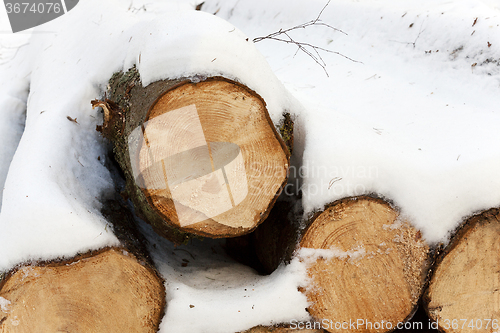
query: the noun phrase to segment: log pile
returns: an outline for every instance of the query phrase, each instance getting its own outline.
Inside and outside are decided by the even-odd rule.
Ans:
[[[103,213],[113,225],[115,233],[121,235],[122,246],[82,254],[72,259],[33,263],[15,268],[3,279],[0,290],[0,332],[77,332],[154,332],[158,329],[165,307],[166,296],[163,281],[152,262],[124,199],[130,199],[136,215],[151,225],[157,234],[179,245],[194,237],[228,238],[227,249],[235,257],[267,274],[296,257],[307,265],[310,284],[301,290],[310,302],[308,310],[314,323],[329,323],[318,329],[295,330],[287,322],[277,326],[251,328],[247,333],[300,331],[305,332],[390,332],[413,316],[428,282],[423,301],[430,318],[445,332],[474,331],[470,326],[457,328],[454,321],[465,319],[475,327],[489,325],[485,332],[494,332],[500,311],[499,210],[493,209],[472,218],[459,230],[450,245],[436,258],[418,230],[399,216],[397,209],[384,200],[367,196],[343,199],[327,205],[308,220],[305,227],[298,222],[300,214],[294,201],[276,201],[286,181],[293,141],[293,123],[285,109],[282,122],[275,124],[271,121],[264,101],[258,94],[242,84],[222,77],[194,80],[187,78],[157,81],[143,88],[137,69],[133,68],[125,73],[118,73],[111,78],[107,97],[92,102],[92,106],[102,108],[104,123],[97,129],[113,143],[113,153],[123,173],[125,186],[116,190],[122,195],[104,205]]]

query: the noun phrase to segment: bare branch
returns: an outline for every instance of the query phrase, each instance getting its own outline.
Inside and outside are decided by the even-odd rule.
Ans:
[[[328,0],[328,1],[322,9],[315,20],[315,22],[319,21],[321,16],[323,12],[329,4],[331,0]]]
[[[323,26],[346,35],[348,34],[326,23],[321,20],[321,16],[331,0],[329,0],[321,10],[315,19],[286,29],[281,29],[266,36],[253,38],[253,42],[256,43],[265,40],[273,40],[289,44],[293,44],[297,46],[297,50],[294,55],[294,56],[300,51],[312,58],[318,65],[322,67],[328,77],[329,76],[326,67],[326,63],[322,58],[319,52],[320,51],[336,54],[354,62],[359,62],[338,52],[330,50],[308,43],[297,41],[290,36],[289,32],[300,29],[304,29],[311,26]],[[283,35],[287,37],[287,39],[281,38]]]
[[[394,40],[390,40],[390,41],[402,44],[411,45],[413,45],[413,49],[414,48],[416,47],[416,43],[420,36],[425,30],[426,29],[422,29],[424,22],[421,23],[420,29],[418,34],[413,42],[403,42]]]

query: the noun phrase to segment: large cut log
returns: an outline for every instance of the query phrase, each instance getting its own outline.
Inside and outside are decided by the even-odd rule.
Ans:
[[[347,332],[384,332],[393,330],[399,322],[403,322],[411,317],[416,309],[426,279],[429,248],[421,237],[420,232],[399,217],[397,211],[384,201],[369,197],[346,198],[326,206],[324,210],[314,215],[300,242],[299,257],[308,264],[308,274],[311,279],[311,285],[303,290],[311,304],[308,310],[316,321],[328,323],[323,328],[330,332],[340,331]]]
[[[113,142],[115,156],[123,171],[127,182],[126,192],[134,204],[136,213],[151,225],[157,233],[177,243],[183,242],[192,234],[215,238],[232,237],[249,233],[266,218],[287,178],[293,125],[289,120],[283,119],[281,131],[286,136],[287,146],[269,116],[264,100],[256,93],[240,83],[220,77],[214,77],[201,80],[180,79],[158,81],[143,87],[137,70],[133,68],[125,73],[118,73],[111,78],[109,85],[108,98],[102,101],[93,101],[93,106],[101,106],[104,111],[103,135]]]
[[[500,209],[491,209],[469,219],[455,234],[450,243],[438,257],[426,292],[424,296],[424,302],[429,316],[440,330],[446,332],[498,332],[500,325]]]
[[[4,333],[11,332],[97,332],[102,333],[145,332],[156,332],[158,328],[165,306],[165,293],[161,280],[152,269],[140,263],[134,255],[121,248],[108,248],[103,250],[79,256],[71,260],[52,263],[40,263],[36,265],[25,265],[10,273],[2,283],[0,294],[0,331]]]

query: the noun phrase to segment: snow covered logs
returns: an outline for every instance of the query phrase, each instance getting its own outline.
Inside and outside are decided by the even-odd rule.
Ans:
[[[421,237],[420,233],[399,217],[398,212],[382,200],[364,196],[353,198],[345,198],[326,206],[324,210],[318,212],[308,221],[308,225],[302,234],[296,253],[301,260],[306,262],[312,283],[308,288],[303,290],[311,304],[308,310],[314,319],[320,323],[325,320],[335,323],[350,323],[362,320],[369,326],[360,325],[354,329],[349,325],[343,327],[342,332],[382,332],[391,331],[390,327],[395,328],[398,322],[403,322],[411,317],[416,309],[426,281],[429,262],[429,247]],[[281,261],[289,259],[291,255],[290,249],[285,246],[282,235],[291,235],[297,228],[291,220],[282,214],[275,220],[274,209],[272,215],[253,233],[248,241],[252,246],[265,272],[273,271]],[[320,326],[332,332],[340,331],[334,327]],[[287,207],[286,203],[278,202],[277,207]],[[372,327],[374,323],[379,323],[377,328]]]
[[[132,223],[132,217],[115,199],[105,203],[103,213],[111,223],[115,222],[114,230],[121,243],[120,247],[105,248],[79,255],[74,258],[47,262],[33,262],[17,267],[6,276],[0,284],[0,333],[44,332],[96,332],[117,333],[130,332],[151,333],[157,331],[165,309],[166,297],[162,279],[155,269],[145,247],[145,242]]]
[[[287,118],[281,125],[281,136],[268,116],[265,102],[255,92],[236,82],[220,77],[207,78],[198,82],[186,79],[157,81],[143,88],[137,69],[133,68],[127,72],[114,74],[109,83],[108,98],[103,101],[93,101],[93,106],[103,107],[104,112],[103,135],[113,141],[115,157],[126,177],[126,194],[133,202],[137,214],[151,225],[157,233],[176,243],[182,243],[192,234],[215,238],[232,237],[248,233],[266,218],[286,180],[292,141],[293,123]]]
[[[447,247],[437,258],[424,299],[426,310],[430,318],[435,321],[440,330],[446,332],[497,332],[500,326],[500,210],[494,208],[472,217],[459,229]]]

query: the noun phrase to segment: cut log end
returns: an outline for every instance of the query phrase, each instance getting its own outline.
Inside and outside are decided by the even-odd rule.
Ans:
[[[113,141],[116,158],[127,179],[127,189],[138,214],[161,235],[177,243],[184,239],[182,232],[214,238],[239,236],[250,232],[266,218],[286,181],[293,135],[293,122],[288,114],[281,125],[280,132],[286,134],[286,144],[270,119],[264,100],[253,91],[241,84],[221,77],[210,78],[196,83],[188,80],[158,81],[145,87],[141,86],[137,71],[133,68],[129,72],[113,77],[110,83],[110,100],[119,107],[119,112],[107,110],[106,114],[119,114],[115,117],[108,116],[112,124],[103,124],[103,129],[109,130],[105,135]],[[97,101],[93,104],[97,106],[102,104]]]
[[[448,332],[497,332],[500,324],[500,209],[492,209],[469,219],[466,223],[456,234],[446,249],[438,258],[427,290],[424,296],[424,300],[429,317],[437,323],[441,331]]]
[[[138,152],[139,169],[143,170],[141,186],[149,202],[164,219],[191,232],[207,234],[225,234],[224,229],[253,229],[261,219],[260,212],[265,212],[286,179],[288,161],[282,145],[266,115],[265,104],[252,92],[237,84],[218,79],[197,83],[186,83],[164,94],[151,109],[143,127],[145,143]]]
[[[70,262],[62,262],[36,266],[24,266],[10,274],[3,283],[0,293],[0,332],[37,332],[41,330],[45,332],[156,332],[158,328],[165,306],[165,293],[162,281],[153,270],[141,265],[132,254],[118,248],[108,248],[90,256],[82,256]]]
[[[395,328],[398,322],[403,322],[414,313],[425,282],[429,249],[417,230],[398,218],[398,213],[382,200],[364,197],[353,199],[345,199],[326,207],[324,211],[314,216],[301,241],[299,256],[305,260],[309,260],[308,273],[312,281],[310,286],[304,290],[312,305],[308,310],[317,321],[325,319],[335,322],[356,322],[361,319],[368,323],[378,323],[378,327],[363,326],[363,331],[370,332],[390,331]],[[356,328],[345,332],[358,331],[360,327]],[[384,325],[381,330],[380,323]]]

